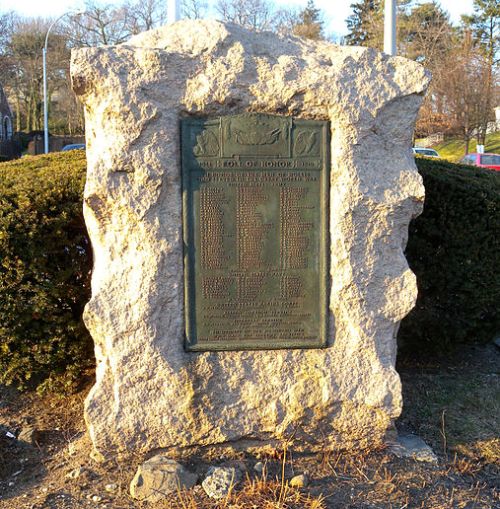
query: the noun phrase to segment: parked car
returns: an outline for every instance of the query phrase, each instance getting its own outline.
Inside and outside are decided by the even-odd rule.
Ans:
[[[460,163],[465,164],[472,165],[480,167],[488,168],[500,171],[500,154],[486,153],[481,154],[479,153],[469,153],[460,160]]]
[[[433,149],[420,147],[413,147],[413,153],[419,155],[429,157],[435,157],[439,158],[440,157],[437,151]]]
[[[62,149],[62,151],[78,150],[81,149],[85,150],[85,144],[67,144],[69,145],[65,145]]]

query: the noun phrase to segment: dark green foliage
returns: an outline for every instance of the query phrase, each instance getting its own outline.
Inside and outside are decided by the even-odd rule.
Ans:
[[[367,46],[371,42],[373,34],[373,23],[381,8],[381,0],[360,0],[350,5],[352,13],[346,20],[346,24],[349,32],[344,39],[346,45],[358,45]]]
[[[30,157],[0,165],[0,383],[13,383],[21,387],[38,386],[54,388],[54,382],[70,386],[93,361],[91,338],[81,319],[83,308],[90,296],[91,250],[82,214],[82,198],[86,166],[85,155],[81,150],[44,156]]]
[[[488,341],[500,328],[500,172],[421,158],[417,158],[417,165],[423,178],[426,191],[424,212],[411,223],[406,253],[410,266],[417,276],[419,294],[416,307],[402,323],[398,338],[403,351],[421,353],[442,350],[465,341]]]
[[[82,195],[85,176],[85,155],[81,150],[44,156],[30,157],[0,165],[0,382],[61,390],[61,383],[71,386],[93,362],[92,341],[81,320],[83,308],[90,296],[91,251],[82,216]],[[489,340],[500,327],[500,172],[473,168],[419,158],[417,164],[427,190],[424,213],[411,223],[407,254],[410,266],[418,277],[419,295],[416,307],[402,323],[398,337],[403,353],[430,352],[466,341]]]

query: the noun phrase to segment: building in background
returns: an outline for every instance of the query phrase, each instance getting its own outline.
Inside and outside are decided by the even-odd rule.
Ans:
[[[0,141],[11,141],[13,134],[13,116],[5,94],[2,87],[0,82]]]
[[[21,147],[18,140],[14,139],[13,132],[13,118],[12,111],[9,105],[1,83],[0,84],[0,162],[20,157],[21,153]]]

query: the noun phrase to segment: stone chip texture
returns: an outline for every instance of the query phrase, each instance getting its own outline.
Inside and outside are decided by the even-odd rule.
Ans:
[[[410,434],[405,435],[399,435],[395,441],[390,441],[389,444],[388,451],[392,453],[399,458],[411,458],[417,461],[433,463],[438,463],[438,459],[432,448],[423,441],[420,437]]]
[[[226,497],[234,485],[235,485],[241,480],[241,473],[235,467],[210,467],[205,478],[202,483],[202,486],[205,492],[210,498],[217,499],[221,499]]]
[[[178,491],[192,488],[197,483],[197,475],[189,472],[181,464],[160,454],[151,458],[140,465],[130,485],[130,495],[136,500],[154,503],[165,499],[169,494],[178,492]]]
[[[306,448],[367,447],[381,441],[402,408],[400,380],[395,368],[397,325],[415,304],[417,284],[404,256],[409,220],[421,212],[425,192],[410,150],[414,122],[430,77],[419,64],[399,57],[390,57],[369,48],[346,47],[265,33],[257,33],[221,22],[184,20],[137,36],[124,45],[73,50],[71,69],[74,89],[85,105],[88,169],[84,201],[85,217],[95,255],[91,298],[83,318],[95,341],[97,380],[84,405],[86,420],[94,446],[99,453],[142,453],[155,448],[181,449],[189,446],[289,439]],[[186,353],[183,347],[183,277],[179,119],[188,116],[210,117],[247,112],[260,112],[331,121],[330,268],[330,337],[327,349]]]

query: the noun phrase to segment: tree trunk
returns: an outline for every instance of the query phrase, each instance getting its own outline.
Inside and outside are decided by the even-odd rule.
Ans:
[[[32,110],[31,105],[31,91],[26,104],[26,117],[25,121],[26,131],[31,131],[31,114]]]
[[[470,138],[470,134],[468,125],[468,121],[464,129],[464,133],[465,149],[465,154],[463,155],[467,155],[469,152]]]
[[[16,130],[17,132],[21,131],[21,117],[20,98],[18,92],[16,95],[15,107],[16,113]]]

